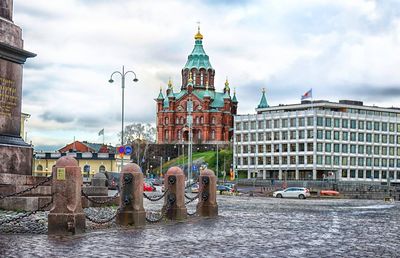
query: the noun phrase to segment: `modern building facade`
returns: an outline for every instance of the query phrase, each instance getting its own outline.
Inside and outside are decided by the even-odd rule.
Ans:
[[[209,60],[209,56],[205,53],[202,42],[203,37],[199,30],[195,37],[195,43],[194,48],[181,72],[182,76],[182,85],[179,92],[175,92],[170,79],[164,96],[161,88],[158,96],[155,100],[157,103],[157,144],[170,143],[176,143],[188,141],[189,124],[187,120],[189,112],[192,117],[191,125],[193,138],[193,143],[226,143],[231,140],[233,133],[233,115],[236,115],[238,102],[234,92],[232,98],[228,79],[226,81],[222,92],[217,92],[214,83],[215,72]]]
[[[308,180],[320,180],[328,178],[342,180],[377,181],[385,182],[390,178],[392,182],[400,182],[400,109],[371,106],[365,106],[362,102],[342,100],[338,102],[320,101],[304,101],[300,104],[274,106],[269,107],[264,91],[256,114],[235,116],[234,159],[234,165],[237,170],[247,170],[248,178],[255,177],[267,179]]]

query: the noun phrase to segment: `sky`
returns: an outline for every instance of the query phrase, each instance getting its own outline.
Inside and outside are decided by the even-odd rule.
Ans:
[[[161,86],[165,90],[169,77],[173,81],[175,92],[180,89],[181,71],[194,45],[194,34],[200,21],[204,48],[216,73],[215,86],[220,92],[224,86],[224,80],[228,77],[231,88],[236,88],[240,114],[254,113],[261,96],[261,89],[266,88],[268,104],[273,105],[299,103],[301,95],[312,88],[314,100],[319,99],[334,101],[341,99],[361,100],[368,105],[376,105],[385,107],[400,106],[400,1],[392,0],[379,1],[367,0],[262,0],[216,0],[196,1],[174,0],[169,1],[123,0],[38,0],[32,1],[14,0],[14,22],[23,29],[24,48],[38,55],[28,60],[24,67],[22,111],[31,115],[26,125],[28,142],[32,142],[37,150],[54,150],[75,140],[95,142],[104,141],[97,133],[104,128],[105,143],[118,144],[118,134],[121,129],[121,79],[115,76],[113,84],[108,83],[111,73],[122,69],[122,65],[135,72],[139,81],[135,83],[127,76],[125,92],[125,124],[138,122],[155,124],[156,114],[156,98]]]

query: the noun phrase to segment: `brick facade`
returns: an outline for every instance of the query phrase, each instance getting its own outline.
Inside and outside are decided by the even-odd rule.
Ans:
[[[187,104],[190,99],[193,103],[192,122],[193,143],[205,143],[222,142],[227,143],[231,140],[233,133],[233,117],[237,111],[237,103],[235,92],[231,99],[229,84],[227,80],[222,92],[215,92],[214,81],[215,71],[211,66],[202,46],[202,36],[199,31],[195,38],[196,40],[194,49],[181,73],[182,77],[182,84],[180,92],[173,92],[172,82],[170,80],[165,94],[165,99],[161,89],[157,100],[157,143],[175,143],[188,141],[188,130],[187,119],[188,115],[187,108]]]

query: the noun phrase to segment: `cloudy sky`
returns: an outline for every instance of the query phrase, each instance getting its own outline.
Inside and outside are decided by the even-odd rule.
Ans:
[[[302,94],[312,87],[314,99],[325,99],[335,101],[342,99],[361,99],[365,104],[385,106],[399,106],[400,88],[400,2],[395,0],[376,1],[362,0],[285,0],[257,1],[223,0],[194,1],[176,0],[167,1],[111,0],[38,0],[32,1],[14,0],[14,22],[22,27],[26,50],[37,53],[37,57],[28,61],[25,65],[23,91],[23,112],[30,113],[31,117],[27,124],[28,138],[39,149],[57,148],[75,139],[101,142],[98,131],[105,128],[105,142],[114,144],[118,142],[117,134],[121,125],[121,92],[120,81],[117,76],[114,84],[108,84],[110,74],[124,65],[138,75],[139,83],[133,83],[130,77],[126,83],[126,123],[155,121],[155,99],[161,86],[165,88],[170,76],[177,90],[180,86],[180,72],[194,44],[197,21],[201,22],[204,47],[216,72],[216,87],[222,90],[224,79],[228,76],[231,87],[236,87],[240,114],[253,113],[259,99],[261,88],[266,87],[270,105],[286,104],[299,102]]]

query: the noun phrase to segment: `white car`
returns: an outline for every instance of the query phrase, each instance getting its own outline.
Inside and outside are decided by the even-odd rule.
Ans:
[[[276,191],[273,193],[273,197],[280,198],[294,198],[305,199],[308,197],[310,197],[310,193],[309,189],[300,187],[290,187],[283,190]]]

